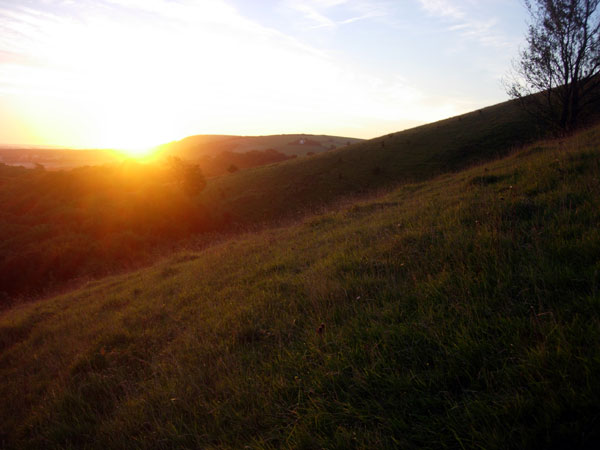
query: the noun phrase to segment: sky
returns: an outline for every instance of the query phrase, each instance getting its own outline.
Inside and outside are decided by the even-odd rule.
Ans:
[[[371,138],[477,109],[508,99],[500,81],[523,44],[528,15],[519,0],[0,0],[0,144],[108,148],[143,148],[197,134],[263,135],[289,133],[306,133]]]

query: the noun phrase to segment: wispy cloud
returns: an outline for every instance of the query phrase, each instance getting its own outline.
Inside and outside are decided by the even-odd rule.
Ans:
[[[369,0],[287,0],[283,3],[289,9],[300,13],[303,18],[310,28],[325,28],[334,29],[340,26],[351,24],[359,21],[382,17],[388,14],[386,3],[381,1]]]
[[[419,56],[420,48],[430,50],[432,40],[422,39],[423,34],[439,33],[440,29],[461,37],[459,45],[466,47],[473,39],[490,46],[500,44],[495,21],[475,3],[501,0],[272,0],[269,10],[262,4],[251,10],[244,0],[0,0],[0,114],[18,110],[45,143],[114,145],[110,138],[119,136],[156,143],[200,132],[243,133],[290,132],[294,130],[368,136],[384,131],[376,123],[387,123],[385,132],[401,129],[408,120],[424,122],[465,111],[467,105],[443,92],[429,93],[426,73],[439,71],[440,57],[411,66],[411,60],[390,56],[404,45],[411,45],[411,54]],[[380,32],[389,31],[390,41],[379,40]],[[455,59],[448,58],[454,66],[444,70],[459,70]],[[76,132],[82,136],[80,141],[69,140]],[[435,41],[435,49],[449,50]],[[399,72],[408,79],[395,79]],[[313,33],[317,27],[325,33]]]
[[[311,5],[301,2],[294,2],[290,4],[290,7],[297,11],[301,13],[305,19],[312,23],[311,27],[316,28],[334,28],[338,25],[336,22],[328,17],[324,14],[320,13],[318,9]]]
[[[439,16],[455,20],[459,20],[464,19],[465,15],[464,11],[461,8],[454,4],[449,0],[419,0],[423,9],[429,13]]]
[[[478,41],[482,45],[493,47],[507,47],[509,44],[508,40],[498,31],[496,26],[498,22],[494,17],[482,17],[481,10],[482,4],[487,0],[479,0],[475,2],[471,0],[418,0],[423,10],[432,16],[437,17],[449,23],[445,30],[450,32],[454,32],[465,38]]]
[[[403,85],[394,87],[394,99],[401,99],[401,104],[392,103],[386,76],[345,66],[324,50],[315,48],[287,34],[244,17],[232,4],[223,0],[80,0],[68,4],[60,0],[37,0],[26,7],[19,3],[0,8],[0,96],[17,100],[22,110],[40,122],[33,126],[52,143],[70,142],[62,136],[72,135],[68,122],[87,122],[92,129],[85,143],[94,142],[98,145],[116,145],[119,135],[121,146],[127,136],[150,143],[156,143],[199,132],[281,132],[302,129],[326,132],[332,116],[357,125],[366,117],[379,117],[391,121],[404,111],[412,111],[413,120],[421,120],[428,113],[417,104],[421,97],[401,94],[412,90]],[[312,0],[303,11],[315,24],[338,27],[381,14],[380,10],[368,8],[365,2],[354,0]],[[43,115],[44,110],[69,119],[58,123]]]

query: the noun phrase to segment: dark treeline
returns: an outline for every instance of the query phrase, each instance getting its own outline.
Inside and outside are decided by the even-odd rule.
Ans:
[[[46,171],[42,169],[27,169],[0,164],[0,296],[0,304],[6,305],[23,297],[37,296],[54,291],[74,279],[105,275],[150,262],[159,247],[198,232],[208,231],[222,226],[222,219],[211,215],[197,200],[196,195],[205,184],[202,173],[192,165],[187,171],[172,164],[144,165],[132,161],[115,166],[84,167],[67,171]],[[182,179],[198,176],[198,180]]]

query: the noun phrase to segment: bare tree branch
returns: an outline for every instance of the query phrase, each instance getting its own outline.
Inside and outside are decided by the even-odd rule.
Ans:
[[[574,128],[582,115],[586,114],[592,105],[600,78],[600,0],[523,0],[530,16],[530,23],[526,38],[527,46],[525,50],[521,51],[519,59],[513,63],[513,69],[505,83],[506,90],[510,97],[522,100],[522,104],[531,112],[551,125],[564,132]]]

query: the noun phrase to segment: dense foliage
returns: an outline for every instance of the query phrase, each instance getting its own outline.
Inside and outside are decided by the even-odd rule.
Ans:
[[[194,233],[208,230],[218,225],[218,218],[213,217],[200,205],[192,194],[197,195],[204,183],[202,173],[183,163],[177,172],[168,167],[151,166],[129,162],[116,166],[88,167],[56,172],[39,169],[29,170],[0,164],[0,298],[4,304],[15,296],[42,294],[80,277],[104,275],[152,261],[156,249]]]

